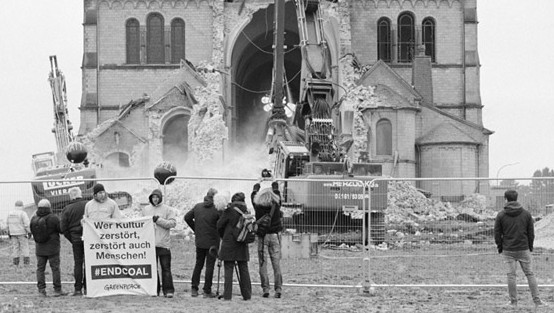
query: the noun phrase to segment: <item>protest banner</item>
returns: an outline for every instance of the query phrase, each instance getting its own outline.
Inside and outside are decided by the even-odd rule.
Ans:
[[[113,295],[146,295],[155,296],[157,292],[157,274],[155,244],[155,229],[151,216],[131,219],[111,219],[105,220],[83,219],[83,235],[85,254],[87,297],[97,297]]]

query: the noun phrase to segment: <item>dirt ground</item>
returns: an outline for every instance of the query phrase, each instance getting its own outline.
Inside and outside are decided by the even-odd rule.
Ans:
[[[176,237],[174,244],[173,268],[176,291],[175,298],[132,296],[114,296],[99,298],[91,298],[67,296],[42,298],[38,296],[35,283],[35,274],[36,260],[31,256],[31,266],[12,266],[7,241],[0,241],[0,312],[160,312],[239,312],[397,312],[401,313],[414,312],[470,312],[474,313],[505,312],[534,312],[534,308],[527,288],[520,288],[520,307],[516,310],[511,310],[507,305],[507,288],[463,288],[459,287],[439,288],[395,287],[377,287],[373,295],[366,295],[358,288],[347,288],[348,285],[354,286],[359,283],[360,277],[355,275],[337,274],[336,266],[351,261],[343,260],[328,264],[331,267],[318,267],[319,276],[315,279],[305,278],[305,274],[310,271],[309,265],[297,260],[296,263],[284,262],[284,286],[282,299],[262,298],[259,284],[253,284],[253,295],[251,301],[245,301],[240,297],[238,286],[234,286],[233,300],[229,301],[214,299],[194,298],[190,296],[190,277],[193,267],[191,243]],[[72,261],[71,248],[66,241],[62,239],[62,279],[65,291],[72,291]],[[400,271],[389,264],[386,277],[380,284],[386,281],[394,281],[395,276],[405,276],[402,281],[411,280],[411,284],[422,283],[418,279],[428,274],[410,275],[409,271]],[[337,282],[344,283],[344,287],[337,288],[296,286],[300,284],[311,282],[332,284]],[[250,270],[253,283],[259,281],[257,260],[251,253]],[[541,288],[542,298],[548,302],[554,303],[553,289]],[[546,308],[539,308],[538,312],[554,312],[554,304]],[[51,274],[47,268],[47,281],[51,281]],[[453,271],[450,275],[455,276],[461,273]],[[47,291],[52,291],[50,283]],[[34,243],[30,250],[34,252]]]

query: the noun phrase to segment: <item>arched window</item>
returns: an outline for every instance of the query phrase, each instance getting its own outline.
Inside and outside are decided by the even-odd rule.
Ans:
[[[392,155],[392,125],[390,121],[386,119],[382,119],[377,122],[376,129],[376,155]]]
[[[414,55],[415,35],[414,17],[411,13],[405,12],[400,15],[398,19],[398,62],[408,63],[412,61]]]
[[[422,25],[422,43],[425,47],[425,54],[431,57],[433,63],[435,60],[435,21],[431,18],[424,18]]]
[[[104,158],[107,163],[120,168],[126,168],[130,167],[130,163],[129,156],[127,153],[119,152],[115,152]]]
[[[171,26],[171,63],[179,63],[181,59],[185,60],[185,23],[181,18],[177,18],[172,21]]]
[[[126,21],[126,64],[140,64],[140,27],[138,20],[133,18]]]
[[[385,18],[381,18],[378,22],[377,29],[378,27],[378,39],[377,37],[378,45],[378,59],[382,60],[385,62],[391,62],[392,57],[391,52],[392,43],[391,40],[391,23],[389,19]]]
[[[164,19],[159,13],[153,13],[148,16],[147,23],[147,64],[161,64],[165,63],[164,42]]]

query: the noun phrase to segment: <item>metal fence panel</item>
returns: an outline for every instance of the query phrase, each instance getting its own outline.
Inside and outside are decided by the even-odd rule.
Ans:
[[[506,273],[501,255],[498,254],[494,239],[494,221],[497,214],[504,206],[504,192],[508,189],[513,189],[519,192],[518,200],[535,218],[536,239],[533,254],[534,268],[539,284],[552,283],[554,276],[552,271],[553,265],[554,231],[550,235],[546,229],[552,228],[553,217],[548,215],[548,204],[554,187],[552,178],[511,180],[512,184],[500,185],[497,180],[477,178],[411,179],[389,179],[375,179],[375,183],[388,181],[388,201],[381,227],[387,230],[383,244],[374,246],[368,251],[371,262],[371,278],[374,284],[421,284],[425,285],[442,284],[503,284],[506,280]],[[519,274],[517,283],[526,284],[525,275]]]

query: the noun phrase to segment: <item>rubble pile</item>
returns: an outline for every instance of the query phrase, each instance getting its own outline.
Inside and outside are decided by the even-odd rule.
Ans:
[[[554,214],[549,214],[543,218],[539,221],[535,223],[535,239],[534,246],[547,249],[554,249],[554,227],[551,226],[554,225]]]
[[[478,194],[472,194],[455,206],[449,202],[445,203],[435,199],[427,198],[411,184],[407,182],[391,181],[388,186],[388,199],[387,208],[385,211],[385,218],[387,223],[400,224],[411,224],[415,222],[430,221],[436,221],[450,219],[455,219],[462,214],[469,216],[478,221],[486,220],[495,218],[497,212],[486,207],[486,197]]]
[[[487,202],[485,195],[476,194],[472,194],[468,196],[458,205],[456,207],[458,214],[466,214],[480,221],[485,220],[495,219],[498,212],[496,210],[487,208],[486,202]]]
[[[194,95],[198,102],[193,108],[193,113],[190,118],[188,128],[189,132],[189,144],[191,155],[192,163],[198,165],[203,165],[212,163],[217,157],[222,155],[223,147],[223,142],[227,137],[228,131],[223,116],[224,110],[219,91],[220,79],[220,74],[211,63],[201,62],[198,67],[203,70],[198,71],[199,75],[206,81],[207,85],[195,89]]]
[[[443,203],[433,199],[427,198],[412,185],[408,182],[392,181],[388,185],[388,191],[387,208],[385,214],[386,223],[401,224],[422,221],[430,221],[443,220],[449,217],[455,217],[457,213],[450,203]]]

